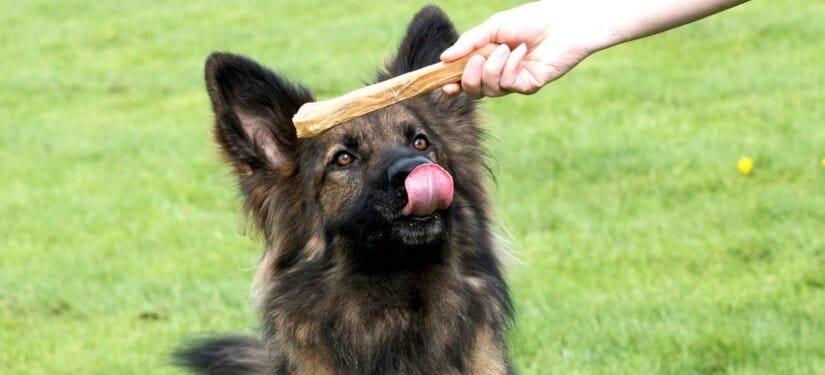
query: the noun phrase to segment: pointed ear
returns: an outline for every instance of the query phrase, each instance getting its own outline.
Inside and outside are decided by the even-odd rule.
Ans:
[[[396,56],[386,67],[390,77],[399,75],[440,61],[439,55],[457,40],[459,36],[452,23],[444,12],[436,6],[428,5],[421,9],[414,17],[408,27],[407,32],[400,46]]]
[[[206,61],[205,76],[208,93],[210,97],[215,115],[215,138],[226,155],[239,172],[252,172],[264,169],[278,171],[290,171],[294,165],[295,151],[297,141],[295,129],[291,118],[302,104],[314,100],[308,90],[290,83],[248,58],[226,53],[213,53]]]
[[[457,40],[459,36],[452,23],[444,12],[436,6],[428,5],[421,9],[413,18],[409,25],[405,36],[399,47],[397,54],[386,66],[386,73],[379,73],[378,80],[384,80],[440,61],[440,54]],[[446,95],[440,90],[435,90],[426,96],[428,103],[441,112],[449,114],[455,118],[473,118],[475,105],[473,101],[463,93],[452,96]],[[475,124],[472,120],[466,124]]]

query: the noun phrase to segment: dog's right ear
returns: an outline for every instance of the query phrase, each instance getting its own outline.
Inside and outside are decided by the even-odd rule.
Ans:
[[[295,152],[297,141],[295,128],[291,119],[302,104],[314,100],[309,91],[302,87],[294,85],[248,58],[226,53],[214,53],[208,57],[205,67],[205,76],[207,88],[216,118],[215,137],[222,149],[239,173],[246,173],[267,170],[289,175],[294,169]]]

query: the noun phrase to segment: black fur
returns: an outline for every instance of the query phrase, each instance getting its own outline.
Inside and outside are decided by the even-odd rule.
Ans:
[[[261,167],[265,165],[265,157],[260,149],[249,147],[256,145],[242,129],[238,117],[239,112],[249,116],[258,116],[266,120],[266,135],[275,139],[277,147],[282,150],[293,150],[296,139],[295,131],[291,118],[302,104],[314,100],[309,91],[300,86],[294,85],[251,60],[243,57],[225,53],[215,53],[210,56],[207,62],[206,81],[217,123],[216,134],[218,142],[231,146],[229,151],[241,161],[249,164],[254,167]]]
[[[266,374],[268,369],[267,353],[263,344],[260,339],[246,336],[227,336],[218,338],[207,339],[191,343],[188,347],[178,350],[174,355],[176,364],[196,371],[201,374],[216,375],[251,374]]]
[[[451,97],[435,91],[359,118],[312,139],[297,139],[291,118],[302,103],[312,100],[310,92],[285,80],[247,58],[219,52],[207,60],[206,81],[216,118],[215,137],[237,177],[247,212],[264,235],[266,251],[259,268],[263,340],[235,337],[201,341],[177,353],[178,362],[202,374],[394,374],[513,373],[504,344],[505,329],[514,312],[497,256],[498,249],[490,229],[490,209],[484,181],[487,177],[474,103],[464,95]],[[407,197],[387,176],[387,170],[401,158],[424,157],[443,166],[453,176],[455,196],[451,206],[426,218],[403,218],[399,213]],[[414,17],[396,55],[377,78],[384,79],[437,62],[439,54],[459,37],[446,15],[435,6],[427,6]],[[341,169],[328,160],[338,149],[353,153],[354,163]],[[432,145],[425,151],[409,148],[412,137],[424,134]]]

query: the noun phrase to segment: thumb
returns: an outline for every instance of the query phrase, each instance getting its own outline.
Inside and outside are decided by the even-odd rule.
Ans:
[[[490,31],[491,28],[486,23],[469,30],[460,36],[458,40],[441,54],[440,59],[444,62],[449,62],[459,59],[492,42],[494,33]]]

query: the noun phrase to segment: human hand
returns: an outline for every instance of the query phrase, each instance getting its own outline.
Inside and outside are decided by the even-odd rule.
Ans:
[[[449,94],[457,94],[463,89],[470,97],[499,96],[513,92],[532,94],[548,83],[562,76],[592,53],[623,42],[647,36],[685,24],[743,3],[748,0],[629,0],[621,1],[599,0],[546,0],[530,3],[497,13],[481,24],[463,34],[455,44],[442,53],[441,61],[448,62],[458,59],[489,43],[502,44],[487,60],[481,56],[473,56],[466,65],[460,83],[453,83],[443,86],[443,91]]]
[[[441,60],[445,62],[456,60],[490,43],[502,44],[486,59],[478,54],[469,60],[459,83],[453,83],[443,86],[443,91],[451,95],[459,93],[463,89],[472,98],[501,96],[513,92],[532,95],[547,83],[559,78],[592,53],[617,43],[620,38],[615,30],[603,16],[605,9],[594,9],[593,4],[581,0],[577,2],[547,0],[530,3],[497,13],[481,24],[465,32],[455,44],[442,53]]]

